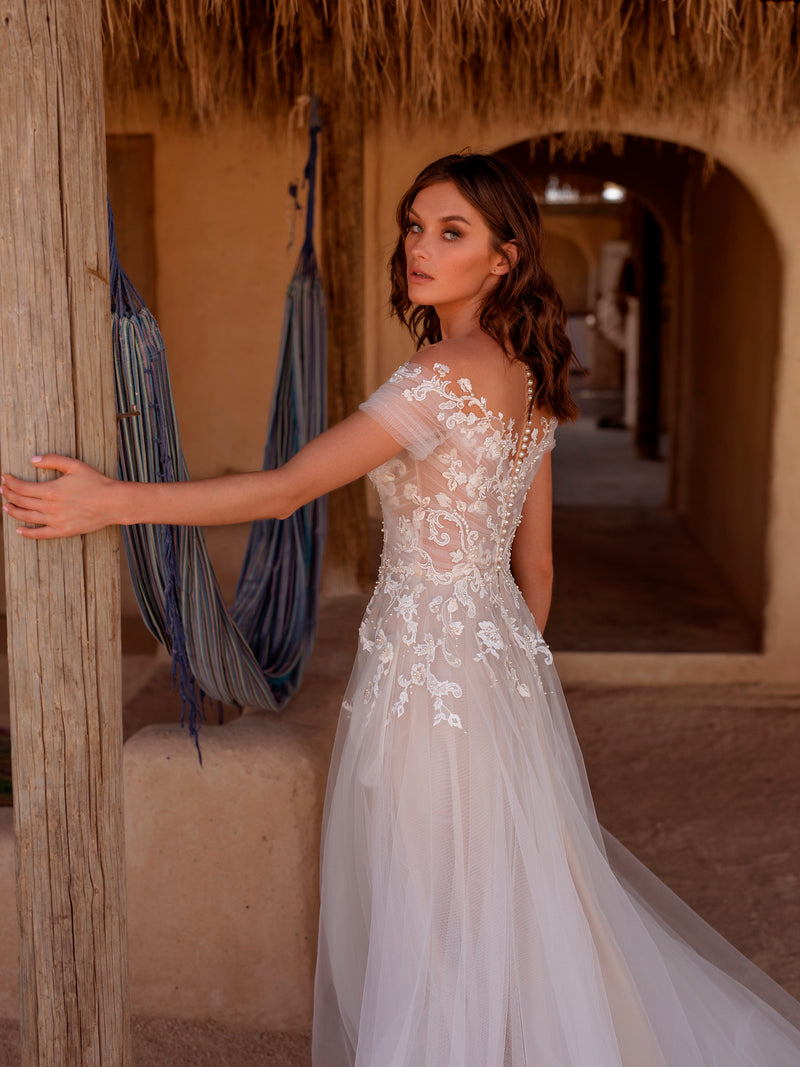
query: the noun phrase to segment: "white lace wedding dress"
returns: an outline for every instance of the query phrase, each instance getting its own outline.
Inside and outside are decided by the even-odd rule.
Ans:
[[[313,1040],[313,1067],[800,1067],[799,1005],[721,939],[599,826],[552,657],[509,572],[510,547],[525,495],[545,452],[554,446],[555,420],[539,419],[525,437],[439,363],[432,371],[412,362],[399,369],[362,407],[406,449],[371,473],[382,500],[385,541],[378,582],[360,629],[360,645],[335,741],[324,816],[320,924]]]

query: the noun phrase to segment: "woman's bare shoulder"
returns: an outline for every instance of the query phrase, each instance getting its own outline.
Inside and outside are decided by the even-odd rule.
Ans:
[[[446,377],[475,398],[480,398],[480,405],[504,417],[511,417],[517,422],[527,419],[527,404],[528,386],[525,367],[521,362],[510,359],[496,343],[489,339],[458,338],[445,340],[420,351],[413,359],[434,375],[437,367],[446,366]]]
[[[431,371],[438,365],[446,366],[451,376],[458,378],[477,376],[481,378],[501,377],[510,362],[496,343],[487,338],[485,340],[468,337],[447,339],[426,347],[415,354],[411,361]]]

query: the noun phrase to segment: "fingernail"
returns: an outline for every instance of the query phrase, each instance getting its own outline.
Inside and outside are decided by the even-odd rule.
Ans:
[[[41,461],[42,460],[42,456],[38,455],[36,455],[31,458],[31,462],[36,463]]]
[[[5,483],[5,476],[0,476],[0,485],[4,485]]]
[[[23,529],[25,528],[16,528],[16,533],[21,535],[23,533]]]
[[[2,509],[4,512],[8,512],[8,505],[4,504],[3,503]]]

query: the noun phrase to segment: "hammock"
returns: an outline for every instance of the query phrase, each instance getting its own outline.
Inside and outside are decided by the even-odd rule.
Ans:
[[[214,575],[202,529],[184,526],[140,525],[123,528],[123,535],[136,597],[148,630],[170,650],[182,702],[182,717],[197,745],[205,696],[230,704],[281,710],[297,690],[316,632],[320,576],[326,529],[325,499],[307,504],[286,520],[260,520],[253,523],[233,605],[227,608]],[[124,480],[167,482],[188,480],[162,339],[156,321],[119,265],[112,216],[109,208],[113,342],[119,434],[119,477]],[[282,464],[326,427],[326,328],[325,303],[312,237],[319,123],[316,102],[312,100],[310,150],[305,172],[308,190],[305,237],[285,306],[279,360],[263,461],[264,470]]]

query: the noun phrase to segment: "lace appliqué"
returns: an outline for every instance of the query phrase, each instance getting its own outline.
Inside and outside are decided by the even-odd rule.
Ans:
[[[393,688],[386,724],[406,713],[414,689],[426,691],[434,713],[433,724],[466,729],[456,704],[463,696],[460,668],[469,641],[469,658],[483,664],[502,664],[518,696],[531,697],[531,681],[544,693],[537,659],[552,664],[552,655],[538,631],[524,620],[526,610],[509,570],[510,544],[521,516],[522,500],[544,452],[551,447],[556,420],[542,418],[537,426],[530,422],[521,434],[474,393],[470,379],[460,378],[454,386],[445,365],[436,363],[432,374],[416,363],[403,366],[391,377],[406,402],[425,406],[426,427],[436,420],[447,433],[423,460],[417,460],[404,451],[369,474],[381,497],[384,520],[385,543],[376,590],[360,629],[360,648],[373,657],[374,667],[363,692],[364,705],[374,709],[390,674]],[[522,668],[518,649],[525,653]]]

